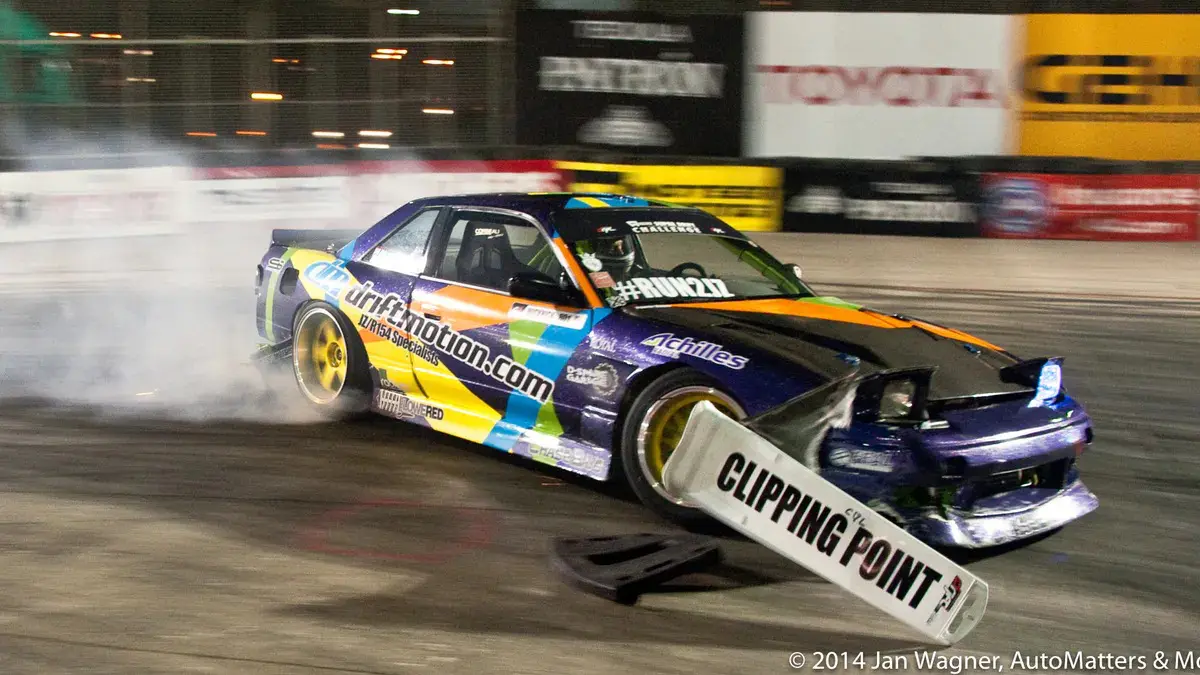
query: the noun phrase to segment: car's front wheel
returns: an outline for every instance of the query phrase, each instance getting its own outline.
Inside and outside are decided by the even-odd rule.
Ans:
[[[302,394],[314,408],[335,417],[345,417],[361,413],[368,408],[367,398],[371,390],[366,353],[359,338],[343,315],[332,306],[322,302],[316,302],[307,306],[298,313],[293,324],[293,368],[297,384]]]
[[[696,371],[683,369],[669,372],[651,383],[636,396],[627,412],[622,430],[620,453],[626,479],[637,497],[655,513],[681,525],[687,525],[707,520],[705,513],[685,500],[672,495],[665,489],[662,479],[663,467],[679,442],[693,407],[701,401],[708,401],[723,413],[739,420],[745,417],[745,411],[734,398],[720,389],[711,379]]]

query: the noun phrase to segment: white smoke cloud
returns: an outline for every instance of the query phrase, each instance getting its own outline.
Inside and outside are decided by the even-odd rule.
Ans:
[[[274,400],[249,358],[259,340],[255,330],[254,267],[268,245],[271,227],[347,226],[343,223],[202,222],[188,193],[195,158],[183,149],[132,137],[99,142],[57,133],[53,139],[25,142],[19,161],[28,171],[0,174],[0,300],[0,398],[26,397],[86,406],[113,413],[149,414],[194,420],[227,419],[313,420],[295,396],[295,385],[284,379]],[[133,154],[146,169],[118,170],[116,158]],[[64,157],[85,158],[87,169],[62,170]]]

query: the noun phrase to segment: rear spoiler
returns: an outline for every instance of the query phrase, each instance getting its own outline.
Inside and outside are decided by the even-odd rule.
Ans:
[[[305,248],[333,253],[358,237],[361,230],[310,229],[273,229],[271,237],[271,244],[293,248]]]

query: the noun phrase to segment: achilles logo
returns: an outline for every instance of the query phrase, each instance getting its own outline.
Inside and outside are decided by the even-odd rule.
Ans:
[[[799,103],[816,106],[836,105],[914,107],[1004,107],[1004,98],[1001,75],[996,70],[968,68],[886,66],[872,67],[812,65],[803,66],[759,65],[757,71],[764,76],[764,100],[768,103]]]

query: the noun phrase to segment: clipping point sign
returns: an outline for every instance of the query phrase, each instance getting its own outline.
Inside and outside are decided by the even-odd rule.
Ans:
[[[892,616],[937,644],[953,645],[977,627],[985,612],[989,596],[986,583],[826,480],[742,424],[723,414],[708,402],[701,402],[694,407],[682,437],[664,467],[664,484],[671,493],[692,502],[719,521]],[[828,425],[813,425],[814,439],[824,434]]]

